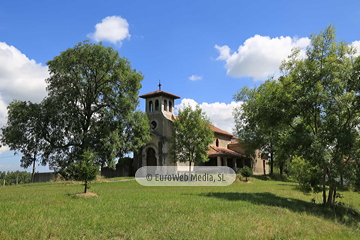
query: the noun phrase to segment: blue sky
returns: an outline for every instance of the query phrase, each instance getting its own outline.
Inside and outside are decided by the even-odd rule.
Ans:
[[[310,43],[308,38],[311,33],[317,33],[331,23],[336,27],[338,39],[351,43],[360,49],[360,1],[209,1],[106,1],[66,1],[2,1],[0,12],[0,126],[6,124],[6,106],[14,99],[39,101],[46,95],[44,79],[48,76],[46,62],[65,50],[84,40],[95,42],[101,40],[104,45],[113,47],[118,50],[121,56],[129,59],[135,69],[142,72],[145,77],[142,83],[141,94],[157,90],[158,79],[162,81],[162,90],[181,96],[176,104],[200,104],[216,126],[231,132],[233,125],[232,108],[240,104],[233,102],[232,95],[244,86],[259,85],[270,76],[278,76],[278,68],[281,61],[289,54],[292,47],[304,48]],[[21,170],[19,156],[14,157],[12,152],[3,147],[0,151],[0,171]],[[38,167],[37,171],[48,171],[47,167]],[[139,109],[144,109],[143,99]]]

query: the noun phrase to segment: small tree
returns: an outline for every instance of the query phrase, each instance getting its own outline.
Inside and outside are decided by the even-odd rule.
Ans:
[[[88,183],[96,178],[97,175],[99,170],[99,167],[95,165],[95,160],[97,157],[94,153],[88,150],[87,152],[86,150],[82,156],[82,159],[77,163],[75,165],[77,171],[76,178],[76,179],[84,182],[84,193],[86,193],[88,188]]]
[[[243,167],[240,171],[241,175],[246,178],[246,181],[248,181],[248,177],[252,176],[253,172],[252,169],[247,166]]]
[[[197,104],[195,111],[189,106],[188,106],[181,110],[179,110],[178,118],[174,120],[174,130],[173,135],[170,140],[171,147],[170,152],[172,157],[174,161],[185,162],[189,161],[189,173],[191,170],[191,164],[197,162],[204,162],[208,160],[207,152],[209,148],[209,144],[214,140],[214,134],[210,127],[211,123],[209,119]]]

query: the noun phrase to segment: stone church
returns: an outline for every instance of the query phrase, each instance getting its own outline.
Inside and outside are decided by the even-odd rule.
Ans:
[[[169,138],[172,134],[173,122],[176,117],[174,113],[175,100],[181,97],[161,90],[159,83],[159,90],[142,95],[139,97],[146,100],[145,110],[150,122],[151,130],[151,139],[147,144],[134,154],[134,169],[135,171],[141,167],[146,166],[162,166],[189,165],[182,163],[171,161],[169,155]],[[254,174],[263,174],[264,172],[268,173],[268,167],[265,163],[266,159],[261,159],[259,150],[255,152],[255,158],[250,158],[246,156],[244,150],[237,141],[236,137],[229,133],[212,125],[210,126],[214,133],[214,140],[212,144],[210,144],[208,152],[209,160],[210,161],[199,164],[207,166],[227,166],[233,168],[241,168],[245,166],[250,166],[253,170]]]

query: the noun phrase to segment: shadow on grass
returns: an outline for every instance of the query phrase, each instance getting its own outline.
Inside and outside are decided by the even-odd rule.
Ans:
[[[301,213],[305,213],[326,219],[337,221],[340,223],[350,226],[354,226],[358,227],[360,220],[360,216],[359,212],[352,208],[339,204],[332,208],[326,208],[319,204],[312,203],[297,199],[280,197],[272,193],[267,192],[261,193],[250,193],[228,192],[211,192],[213,193],[197,194],[200,196],[209,197],[228,200],[229,201],[246,201],[256,205],[274,206],[277,207],[286,208],[294,212]]]

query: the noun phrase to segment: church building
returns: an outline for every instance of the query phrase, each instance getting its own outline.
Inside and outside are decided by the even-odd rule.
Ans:
[[[169,139],[172,135],[173,123],[176,117],[174,113],[175,100],[181,97],[161,90],[161,86],[159,83],[159,90],[142,95],[139,97],[146,100],[145,110],[148,117],[151,129],[151,139],[147,144],[134,154],[134,165],[135,171],[141,167],[146,166],[175,166],[188,165],[188,164],[178,162],[174,163],[169,156]],[[257,149],[255,153],[255,158],[246,157],[244,150],[237,141],[237,138],[231,134],[212,125],[211,128],[214,133],[214,140],[212,144],[210,144],[208,152],[209,161],[204,163],[195,163],[196,165],[213,166],[227,166],[233,168],[241,168],[245,166],[250,166],[253,170],[254,174],[263,174],[264,172],[268,173],[268,167],[265,163],[266,160],[260,158],[260,153]]]

